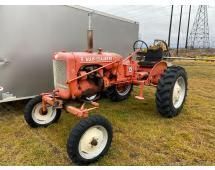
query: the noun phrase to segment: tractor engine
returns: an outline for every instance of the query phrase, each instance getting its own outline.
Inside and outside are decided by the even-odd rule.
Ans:
[[[83,65],[79,70],[77,74],[77,76],[84,76],[79,80],[77,81],[78,85],[78,87],[81,91],[82,92],[81,95],[83,97],[89,97],[95,94],[103,89],[104,85],[103,86],[104,82],[102,76],[99,72],[93,72],[92,74],[86,75],[86,74],[95,69],[97,69],[101,66],[92,64],[93,65]]]
[[[60,52],[54,55],[53,65],[54,73],[54,82],[56,94],[63,99],[67,99],[72,98],[72,99],[88,97],[93,95],[101,91],[109,86],[110,86],[111,81],[116,80],[116,74],[117,64],[113,64],[111,63],[119,61],[123,58],[119,54],[111,53],[104,53],[101,49],[97,52]],[[105,66],[102,70],[97,68],[100,68],[105,65],[109,64],[109,63],[113,65]],[[98,71],[94,71],[97,69]]]

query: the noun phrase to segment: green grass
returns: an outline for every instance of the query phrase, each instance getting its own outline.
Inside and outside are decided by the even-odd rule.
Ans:
[[[215,63],[203,62],[180,62],[179,64],[185,67],[188,73],[189,81],[189,88],[187,100],[183,109],[180,115],[172,119],[167,119],[160,116],[156,110],[154,94],[156,90],[152,87],[145,87],[145,101],[139,101],[134,98],[137,89],[128,100],[116,103],[111,102],[108,98],[100,100],[100,109],[96,111],[108,118],[112,122],[114,131],[114,136],[112,146],[107,155],[93,165],[215,165],[215,101]],[[66,143],[70,130],[79,119],[66,113],[62,115],[61,119],[58,123],[45,128],[31,129],[25,122],[23,116],[23,102],[12,103],[0,105],[0,165],[73,165],[69,159],[66,152]]]

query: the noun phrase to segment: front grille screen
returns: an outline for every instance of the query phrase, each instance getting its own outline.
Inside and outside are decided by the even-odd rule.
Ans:
[[[62,60],[54,60],[53,63],[54,78],[54,82],[55,88],[62,88],[67,89],[68,87],[66,83],[67,79],[66,70],[66,62]]]

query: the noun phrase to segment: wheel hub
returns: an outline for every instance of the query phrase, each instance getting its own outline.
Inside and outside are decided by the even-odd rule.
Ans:
[[[43,111],[42,107],[39,111],[40,115],[45,115],[49,112],[46,110],[47,111]]]
[[[94,137],[90,143],[92,146],[97,146],[98,142]]]
[[[173,104],[175,108],[179,108],[182,104],[185,96],[186,87],[185,86],[185,81],[183,77],[179,77],[176,81],[174,86],[173,93]]]
[[[32,117],[35,122],[39,124],[45,124],[49,123],[54,120],[55,116],[57,113],[57,112],[55,108],[54,110],[52,106],[48,106],[46,112],[43,112],[42,107],[42,103],[40,103],[36,105],[35,106],[32,111]]]
[[[174,97],[175,95],[175,100],[178,101],[181,93],[181,89],[179,85],[177,83],[175,89],[175,93]]]
[[[107,131],[104,127],[99,125],[94,125],[96,126],[91,127],[87,130],[85,132],[82,136],[79,143],[79,152],[81,156],[87,159],[91,159],[97,156],[102,152],[105,147],[107,143],[108,138]]]

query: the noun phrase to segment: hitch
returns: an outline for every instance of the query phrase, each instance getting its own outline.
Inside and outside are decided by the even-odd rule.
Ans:
[[[79,108],[69,105],[65,107],[66,111],[68,111],[68,112],[73,114],[79,117],[88,117],[89,112],[98,108],[99,108],[99,103],[93,102],[88,102],[94,107],[89,108],[85,108],[85,104],[87,103],[83,103],[80,108]]]
[[[91,101],[89,102],[84,102],[81,106],[80,108],[73,106],[69,105],[65,106],[66,111],[68,111],[70,113],[79,117],[87,117],[89,112],[95,109],[99,108],[99,103]],[[53,93],[48,93],[42,94],[42,113],[46,113],[47,111],[47,104],[53,106],[55,108],[61,109],[64,108],[63,104],[63,100],[57,98],[57,96],[55,96],[55,92]],[[89,108],[85,108],[85,104],[88,103],[92,105],[94,107]]]

